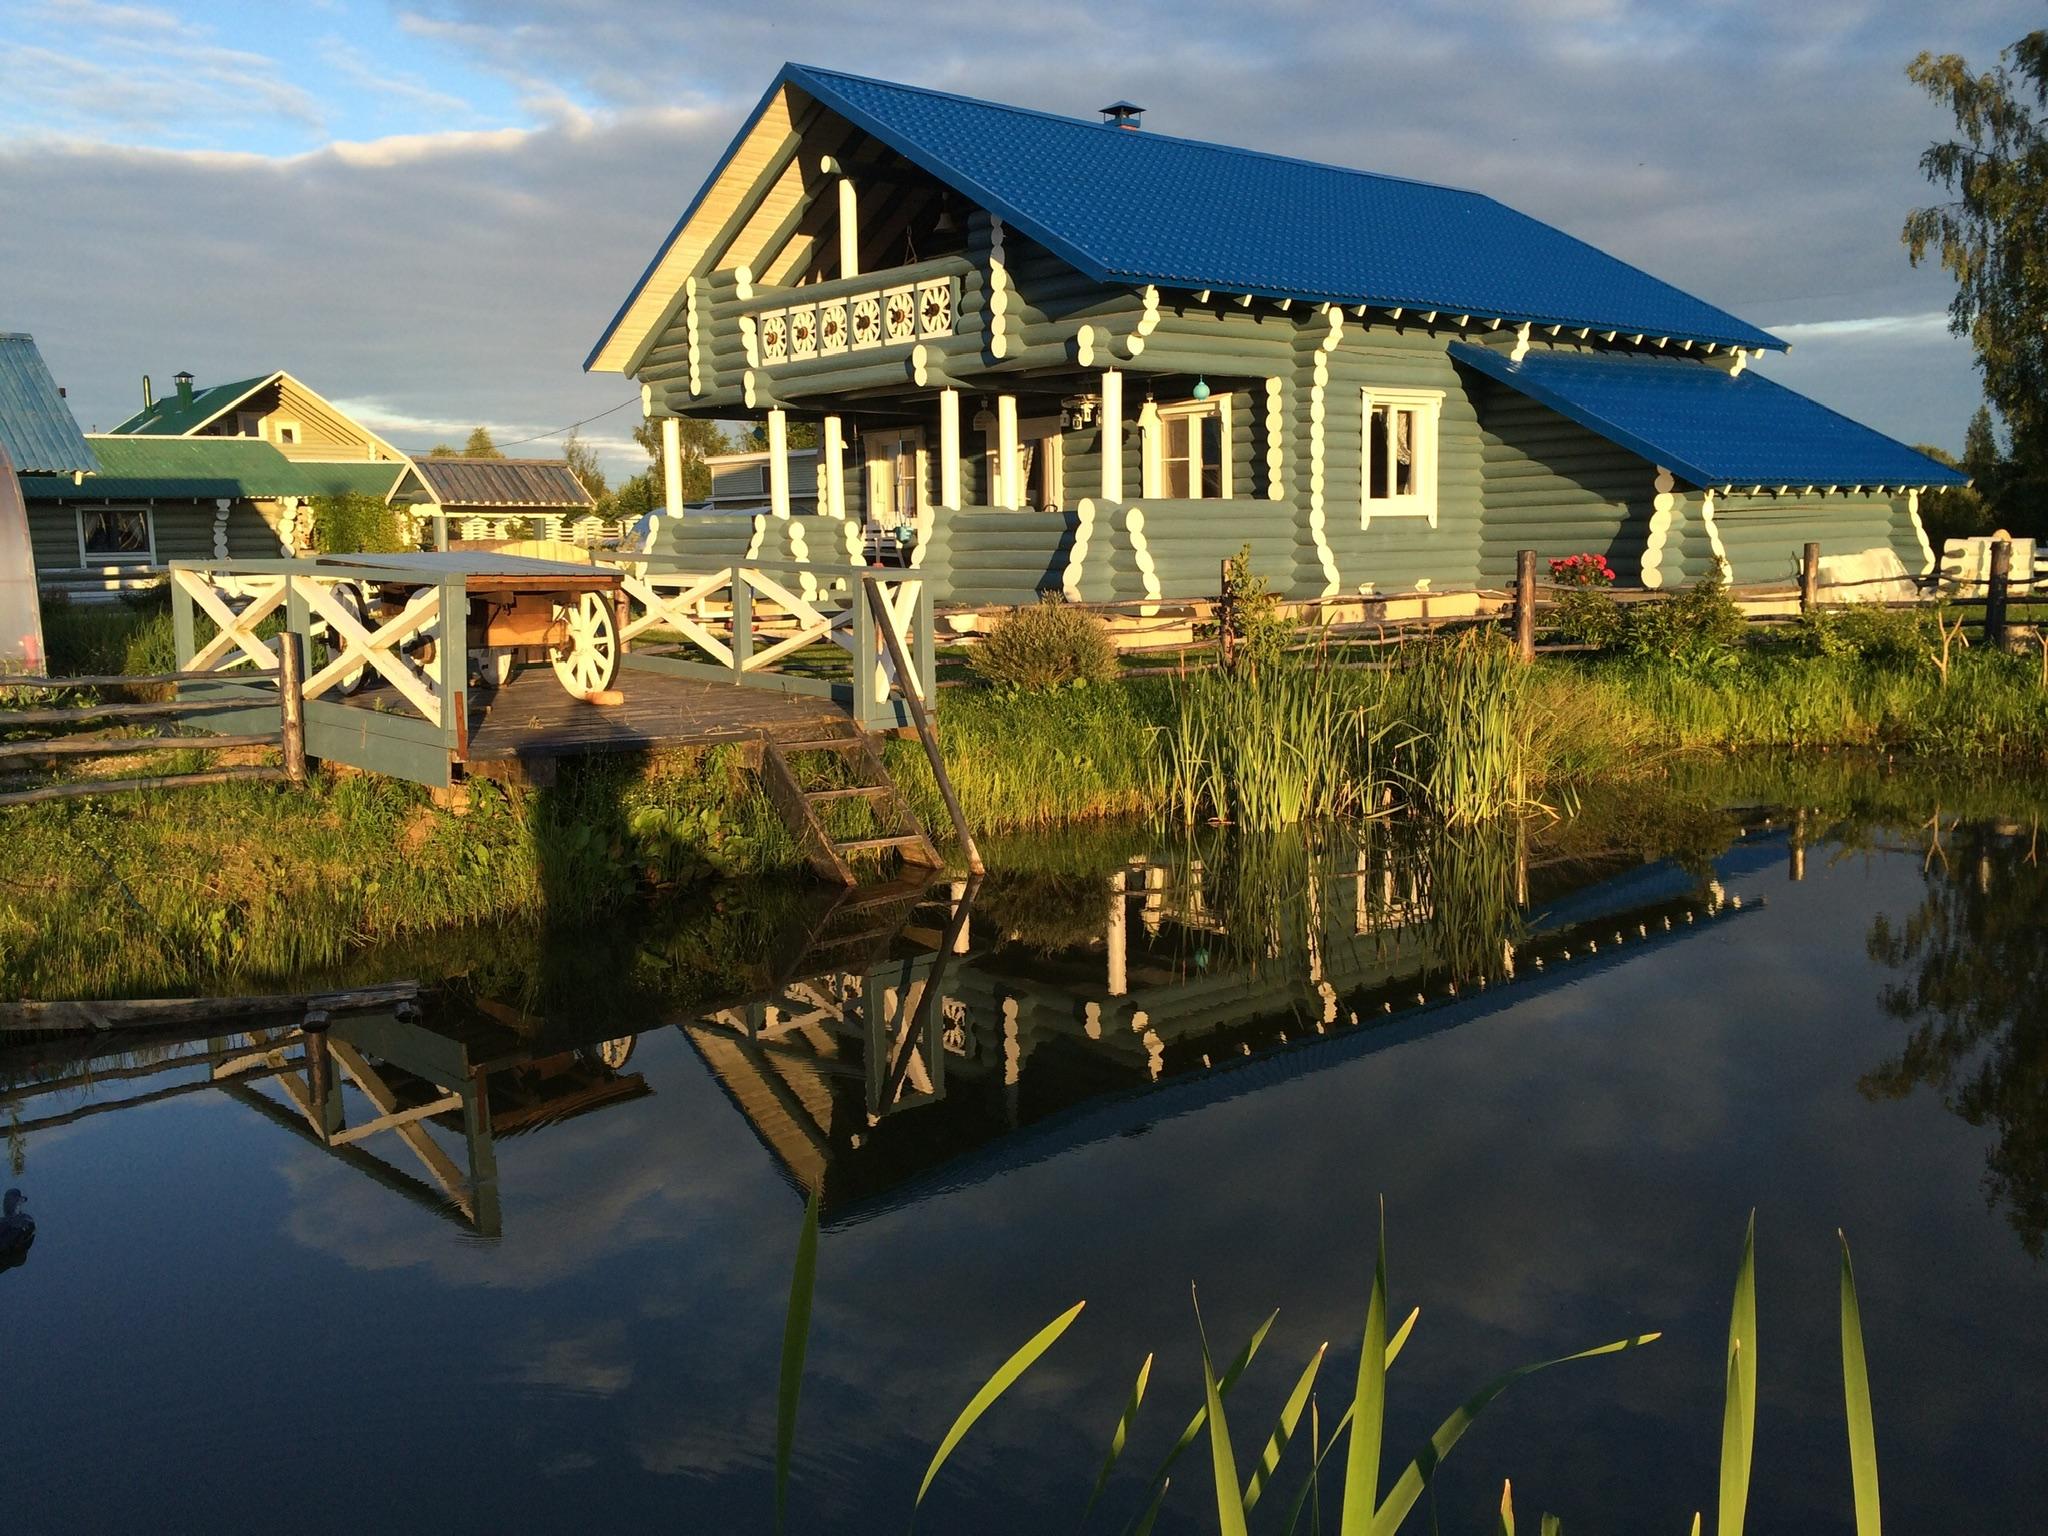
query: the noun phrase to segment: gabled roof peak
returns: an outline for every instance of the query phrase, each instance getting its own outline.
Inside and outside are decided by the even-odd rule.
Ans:
[[[802,93],[1095,281],[1111,287],[1145,286],[1492,319],[1743,348],[1781,348],[1771,334],[1484,194],[1416,180],[1150,131],[1105,133],[1097,122],[792,62],[782,70],[600,340],[585,366],[624,370],[708,248],[712,215],[695,224],[714,186],[746,174],[736,156],[757,130],[790,132],[790,93]]]

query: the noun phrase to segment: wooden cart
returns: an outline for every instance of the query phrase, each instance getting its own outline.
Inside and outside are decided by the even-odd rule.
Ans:
[[[466,645],[472,659],[491,658],[496,671],[490,680],[502,685],[515,665],[548,662],[565,691],[578,698],[611,688],[621,665],[620,608],[623,602],[622,573],[610,568],[483,551],[442,551],[406,555],[403,565],[428,577],[462,577],[467,596]],[[426,581],[408,582],[373,576],[355,593],[369,619],[400,613]],[[388,567],[392,557],[365,554],[323,556],[322,565]]]

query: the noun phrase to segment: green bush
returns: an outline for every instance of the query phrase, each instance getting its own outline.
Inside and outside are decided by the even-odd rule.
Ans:
[[[1689,590],[1631,605],[1623,614],[1616,646],[1623,653],[1642,659],[1666,659],[1683,670],[1724,666],[1732,661],[1746,634],[1746,620],[1726,589],[1725,567],[1718,565]]]
[[[41,595],[42,624],[50,675],[157,675],[175,670],[175,646],[168,594],[160,588],[145,593],[125,594],[115,601],[81,603],[72,601],[68,594],[46,590]]]
[[[1227,645],[1234,662],[1248,664],[1255,668],[1278,661],[1295,635],[1295,625],[1281,612],[1279,598],[1270,590],[1267,579],[1251,570],[1251,546],[1246,544],[1224,564],[1223,589],[1217,598],[1215,623],[1201,626],[1203,636]]]
[[[970,666],[981,679],[997,688],[1039,691],[1075,684],[1107,681],[1117,673],[1116,654],[1104,623],[1050,594],[1034,607],[1020,608],[998,622],[970,656]]]
[[[1838,609],[1818,609],[1802,614],[1793,629],[1796,643],[1805,654],[1827,658],[1854,657],[1895,664],[1910,664],[1926,659],[1935,642],[1929,617],[1925,613],[1864,605]]]
[[[377,497],[363,493],[348,493],[343,495],[312,498],[313,543],[320,553],[394,553],[410,549],[394,509]]]
[[[1551,614],[1551,629],[1562,641],[1607,649],[1616,644],[1622,633],[1624,621],[1621,608],[1608,592],[1593,587],[1583,587],[1563,593],[1554,603]]]

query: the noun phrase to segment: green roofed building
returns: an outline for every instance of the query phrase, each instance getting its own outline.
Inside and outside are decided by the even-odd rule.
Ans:
[[[48,477],[22,481],[35,560],[42,586],[67,589],[75,596],[112,593],[153,583],[171,559],[274,558],[306,547],[306,505],[312,498],[357,493],[402,505],[425,498],[417,473],[409,460],[326,461],[288,458],[276,445],[256,439],[224,437],[125,437],[99,433],[86,439],[100,467],[84,479]]]
[[[311,537],[308,504],[313,498],[362,493],[399,506],[431,499],[411,459],[288,374],[278,372],[204,388],[180,373],[173,392],[158,399],[145,383],[144,408],[110,432],[83,439],[97,467],[91,475],[22,481],[35,562],[41,585],[84,597],[108,595],[156,583],[171,559],[272,558],[305,550]]]

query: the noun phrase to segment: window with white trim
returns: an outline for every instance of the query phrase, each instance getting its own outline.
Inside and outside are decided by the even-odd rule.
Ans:
[[[1147,460],[1146,496],[1169,500],[1232,499],[1233,493],[1230,398],[1226,394],[1198,401],[1193,400],[1158,406],[1156,427]]]
[[[80,565],[155,564],[153,518],[146,506],[82,507],[77,508]]]
[[[1436,481],[1438,425],[1443,397],[1441,392],[1380,390],[1368,387],[1362,391],[1362,526],[1368,526],[1375,516],[1425,516],[1434,527],[1437,518]]]

